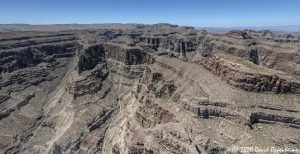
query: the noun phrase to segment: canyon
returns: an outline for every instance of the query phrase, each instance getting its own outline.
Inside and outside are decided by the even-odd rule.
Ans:
[[[14,31],[0,31],[0,153],[51,153],[55,154],[66,153],[140,154],[173,153],[238,153],[231,150],[235,147],[253,147],[300,148],[300,36],[274,34],[270,31],[236,30],[223,33],[215,33],[196,29],[192,27],[167,24],[141,25],[142,24],[108,25],[95,28],[87,27],[75,29],[52,28],[26,29]]]

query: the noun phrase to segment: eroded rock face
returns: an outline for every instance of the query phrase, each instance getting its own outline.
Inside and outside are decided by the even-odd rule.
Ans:
[[[133,153],[230,153],[233,147],[250,147],[272,146],[280,148],[289,147],[295,148],[299,146],[300,123],[299,118],[300,107],[299,54],[299,38],[290,36],[280,36],[268,31],[256,31],[248,30],[214,34],[192,28],[166,24],[154,25],[116,25],[97,30],[87,30],[52,32],[14,32],[0,33],[0,153]]]
[[[252,91],[261,92],[268,91],[278,93],[300,93],[300,83],[292,79],[286,79],[278,75],[266,74],[269,71],[265,70],[257,69],[256,72],[251,72],[247,71],[248,67],[252,66],[245,66],[245,65],[232,62],[226,60],[222,57],[218,56],[211,56],[213,57],[203,58],[198,62],[202,65],[207,69],[219,76],[231,85],[243,89],[247,91]]]
[[[0,63],[1,65],[1,69],[0,67],[1,72],[11,72],[23,68],[36,66],[38,64],[44,62],[52,62],[58,57],[62,57],[60,58],[67,57],[71,57],[75,55],[75,49],[74,44],[65,44],[61,45],[54,45],[52,46],[48,45],[39,47],[31,48],[27,48],[23,50],[14,52],[15,51],[9,52],[1,52],[1,56],[0,54],[1,59]],[[60,53],[63,52],[65,53]]]
[[[105,52],[103,47],[101,46],[92,46],[85,50],[85,51],[81,56],[80,54],[78,65],[79,73],[83,72],[83,71],[92,69],[99,64],[99,63],[104,62],[105,58]]]
[[[143,127],[147,128],[152,127],[158,124],[166,123],[170,122],[174,122],[174,115],[173,115],[166,110],[163,109],[156,104],[152,103],[150,102],[152,101],[146,101],[142,106],[141,105],[137,111],[135,116],[137,120]]]
[[[273,33],[269,31],[261,31],[246,30],[242,31],[234,31],[226,33],[225,36],[214,35],[214,34],[206,36],[202,44],[203,48],[203,55],[210,55],[221,52],[243,58],[257,64],[273,69],[279,70],[285,72],[289,74],[293,74],[299,77],[299,68],[296,66],[299,64],[298,60],[299,54],[299,50],[295,45],[299,43],[299,40],[290,38],[291,39],[281,36],[277,36]],[[292,41],[290,48],[284,48],[285,44]]]
[[[69,91],[75,98],[81,96],[88,94],[94,94],[98,92],[102,88],[103,84],[102,82],[107,78],[108,74],[108,69],[106,63],[102,63],[104,64],[99,64],[90,72],[88,76],[83,79],[78,80],[73,83],[70,84]]]
[[[255,49],[251,49],[249,52],[249,61],[257,65],[259,64],[259,60],[258,51]]]
[[[115,44],[105,44],[104,46],[106,53],[106,57],[109,58],[122,62],[127,65],[135,65],[147,63],[152,63],[154,59],[152,58],[151,54],[144,51],[140,48],[134,48],[127,46]]]
[[[84,78],[82,79],[77,80],[69,84],[69,91],[74,97],[74,98],[82,96],[88,94],[93,94],[97,93],[101,89],[103,85],[103,81],[107,78],[109,73],[106,61],[105,60],[105,53],[104,48],[100,45],[95,45],[97,46],[92,46],[88,48],[79,56],[78,66],[78,73],[80,74],[84,74]]]

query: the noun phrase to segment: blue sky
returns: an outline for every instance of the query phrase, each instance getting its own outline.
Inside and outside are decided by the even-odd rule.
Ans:
[[[55,24],[78,23],[144,23],[149,24],[162,22],[183,25],[199,26],[218,27],[269,26],[300,25],[300,0],[146,0],[60,0],[0,0],[0,24],[15,23],[42,24]]]

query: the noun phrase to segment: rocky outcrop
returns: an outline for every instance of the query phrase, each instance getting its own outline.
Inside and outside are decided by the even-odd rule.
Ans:
[[[145,48],[150,48],[156,51],[161,52],[166,52],[170,54],[171,55],[177,55],[182,58],[185,58],[190,59],[192,56],[189,55],[197,50],[199,45],[203,39],[205,37],[206,33],[202,31],[200,32],[193,29],[186,28],[188,29],[184,30],[180,30],[176,31],[171,29],[163,30],[159,30],[155,31],[155,30],[151,33],[145,33],[139,37],[139,41],[138,41],[141,46]]]
[[[299,40],[292,38],[287,38],[283,36],[277,35],[267,30],[265,31],[241,30],[243,31],[233,31],[229,32],[224,35],[216,34],[207,34],[204,39],[201,39],[199,51],[203,56],[207,55],[211,55],[215,53],[224,53],[243,58],[243,59],[251,61],[255,63],[259,62],[260,65],[285,72],[289,74],[299,75],[299,69],[297,66],[299,54],[297,45]],[[285,45],[290,41],[289,48]],[[256,53],[258,58],[255,58]],[[257,53],[251,51],[255,51]],[[254,53],[254,55],[250,55]]]
[[[128,153],[131,154],[141,154],[148,153],[146,154],[150,153],[154,153],[155,152],[151,149],[146,148],[143,142],[144,141],[138,141],[138,142],[130,146],[129,149]]]
[[[74,97],[74,98],[88,94],[93,94],[97,93],[102,87],[103,85],[103,80],[105,80],[107,78],[108,74],[108,69],[105,62],[102,64],[98,64],[90,74],[85,78],[74,82],[69,85],[69,91]]]
[[[275,36],[275,35],[272,31],[268,30],[255,31],[253,30],[245,30],[246,33],[252,37],[261,38],[274,38]]]
[[[106,52],[106,57],[109,58],[119,61],[127,65],[128,65],[149,64],[153,62],[154,62],[154,60],[150,53],[148,53],[139,48],[133,48],[128,46],[113,44],[104,44],[104,49]]]
[[[296,114],[291,114],[291,116],[281,115],[280,114],[268,113],[270,111],[266,110],[259,112],[256,111],[249,114],[248,113],[238,112],[237,106],[234,103],[218,101],[213,101],[206,98],[188,99],[184,98],[186,99],[181,100],[180,104],[182,108],[188,111],[192,114],[194,115],[205,119],[213,117],[219,117],[227,119],[236,123],[251,127],[256,124],[259,123],[277,122],[282,123],[289,125],[293,127],[299,127],[299,117],[296,116]],[[269,108],[263,108],[266,109],[271,109]],[[299,111],[295,111],[293,112],[297,112]]]
[[[229,84],[236,87],[247,91],[262,92],[287,93],[296,93],[296,94],[300,93],[300,83],[294,80],[290,79],[286,79],[275,74],[267,74],[259,72],[260,70],[249,64],[250,66],[245,65],[232,62],[229,61],[220,56],[214,55],[215,56],[203,58],[197,62],[213,73],[219,76],[223,79]],[[253,69],[250,72],[249,69]],[[253,70],[257,72],[253,72]]]
[[[0,120],[7,117],[13,112],[28,104],[30,100],[34,97],[34,93],[30,92],[27,93],[22,95],[20,95],[18,100],[12,100],[14,99],[10,100],[9,98],[6,98],[6,101],[10,102],[10,104],[1,104],[0,115]]]
[[[258,51],[254,49],[251,49],[249,52],[249,61],[257,65],[259,64],[259,60]]]
[[[165,80],[163,76],[163,74],[155,72],[151,73],[153,74],[150,73],[150,78],[148,80],[143,82],[147,82],[148,87],[146,88],[150,91],[154,93],[155,97],[160,98],[168,99],[169,98],[172,96],[176,89],[176,87],[174,83],[174,81],[170,80]],[[151,71],[148,67],[147,70],[147,71]]]
[[[81,56],[80,54],[78,65],[79,73],[80,73],[86,70],[90,70],[92,69],[99,64],[104,62],[105,58],[105,52],[103,47],[99,45],[95,45],[97,46],[93,46],[86,49],[85,51]]]
[[[47,42],[47,44],[52,43],[57,43],[71,41],[73,41],[77,38],[73,37],[63,38],[58,37],[58,38],[47,39],[40,41],[41,40],[36,41],[38,40],[32,41],[34,40],[23,42],[17,42],[13,44],[8,44],[0,45],[0,49],[7,50],[16,48],[20,48],[34,45],[46,44]],[[10,41],[9,39],[8,41]]]
[[[161,148],[161,151],[157,151],[157,152],[161,152],[164,150],[165,150],[172,153],[193,153],[200,152],[192,148],[187,144],[191,141],[188,135],[180,131],[173,128],[168,127],[164,127],[164,128],[159,130],[155,130],[150,132],[154,139],[159,141],[159,144]]]
[[[5,90],[6,89],[9,93],[11,92],[24,90],[26,88],[33,85],[37,85],[42,82],[45,81],[50,81],[58,77],[54,74],[51,73],[51,68],[46,68],[46,69],[42,67],[38,67],[36,68],[30,68],[32,69],[25,68],[27,69],[18,70],[11,74],[10,76],[6,77],[6,81],[2,82],[1,85],[1,89]]]
[[[224,102],[218,101],[211,101],[207,99],[200,99],[195,102],[190,102],[186,100],[181,101],[181,104],[182,108],[188,111],[194,115],[206,119],[210,117],[221,117],[240,124],[248,126],[249,124],[249,119],[247,116],[240,112],[235,111],[235,109],[231,107],[226,107],[231,105],[226,105],[229,104]]]
[[[300,118],[298,117],[282,115],[277,115],[268,113],[260,112],[254,112],[250,114],[250,123],[253,124],[261,122],[276,122],[288,124],[295,127],[300,128]]]
[[[69,84],[69,92],[72,94],[74,98],[82,96],[88,94],[94,94],[98,92],[102,87],[103,86],[103,82],[107,77],[109,73],[106,61],[105,60],[105,52],[103,46],[99,45],[95,45],[88,48],[79,56],[79,60],[77,65],[79,74],[84,75],[84,78],[76,81]]]
[[[243,31],[233,30],[234,31],[230,31],[225,34],[226,36],[231,37],[237,38],[240,39],[249,39],[250,38],[247,32]]]
[[[56,57],[57,58],[66,58],[71,57],[75,55],[76,48],[76,43],[74,42],[75,38],[73,36],[72,38],[68,38],[68,40],[62,40],[58,38],[56,38],[56,42],[47,42],[47,40],[43,40],[38,44],[30,43],[25,45],[21,47],[17,46],[18,47],[12,47],[10,50],[6,49],[2,51],[0,51],[0,58],[1,56],[0,63],[0,72],[11,72],[15,70],[24,68],[29,67],[33,67],[42,62],[49,63],[55,62]],[[5,46],[11,42],[2,42],[2,43]]]
[[[173,115],[167,111],[168,110],[163,109],[156,104],[152,102],[150,101],[152,100],[146,100],[146,102],[140,106],[135,115],[136,120],[144,127],[147,128],[152,127],[159,124],[162,124],[170,122],[175,122],[174,115]]]

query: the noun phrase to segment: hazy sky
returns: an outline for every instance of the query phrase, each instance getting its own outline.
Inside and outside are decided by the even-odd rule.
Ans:
[[[300,25],[300,0],[146,0],[59,0],[0,0],[0,24],[13,23],[46,24],[84,23],[149,23],[149,24],[162,22],[182,25],[201,26],[226,27],[239,26],[270,26],[293,25]]]

